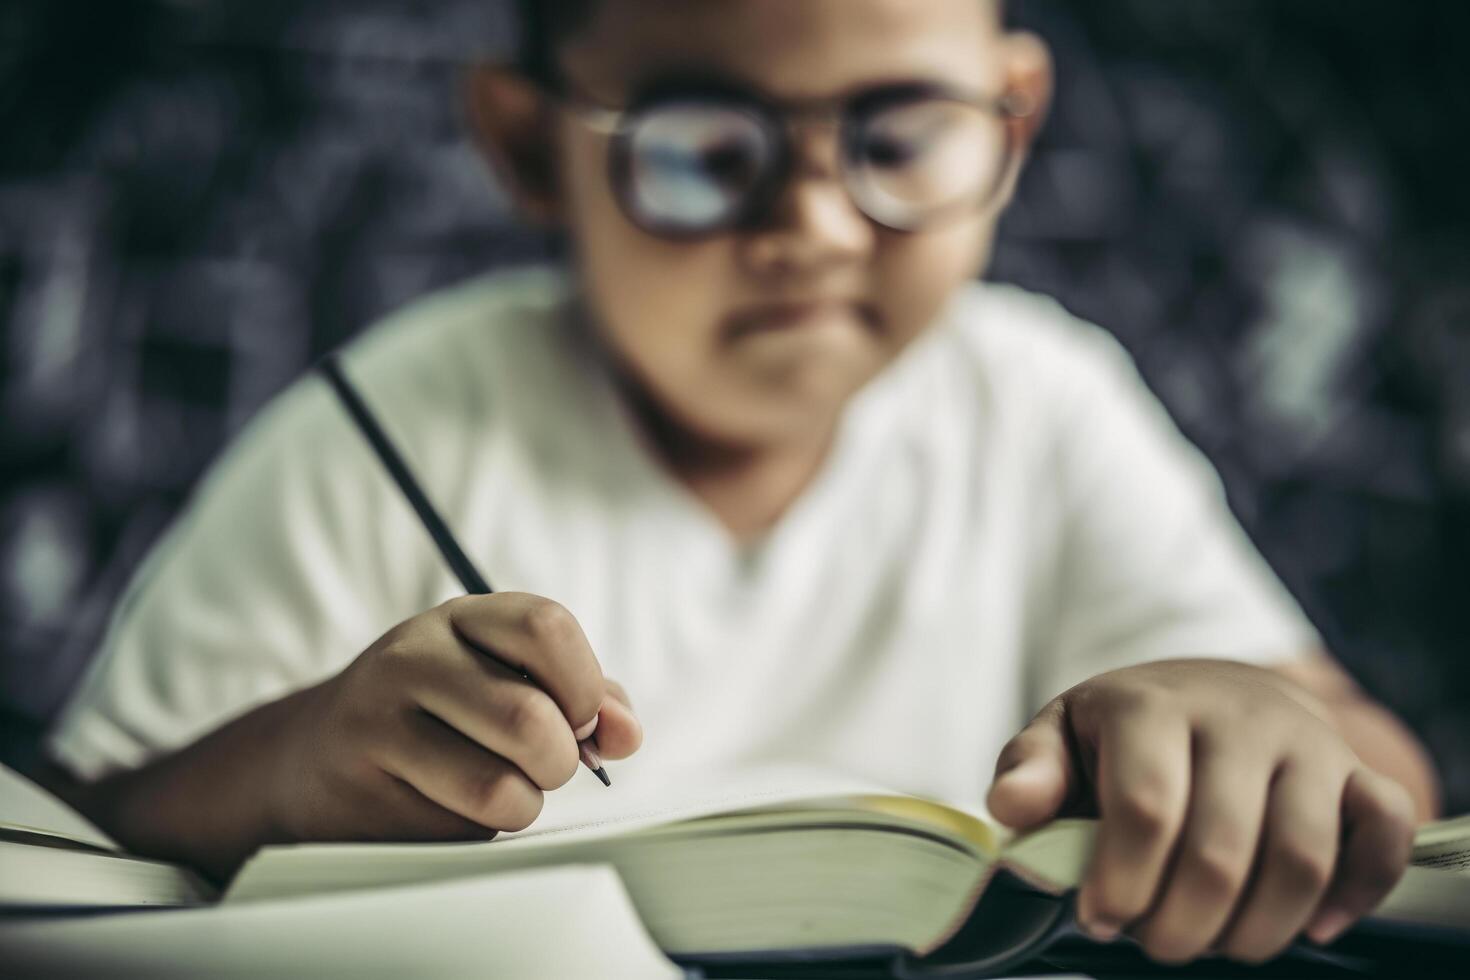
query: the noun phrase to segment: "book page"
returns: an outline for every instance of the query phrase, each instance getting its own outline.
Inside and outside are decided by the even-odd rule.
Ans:
[[[1420,828],[1415,836],[1412,863],[1416,866],[1470,875],[1470,814],[1431,823]]]
[[[635,779],[617,779],[609,789],[588,774],[576,791],[570,786],[547,794],[543,816],[527,831],[503,834],[489,842],[451,843],[330,843],[265,847],[249,860],[231,883],[223,899],[225,903],[254,901],[305,890],[324,867],[355,867],[364,883],[417,868],[422,877],[443,876],[443,868],[469,868],[503,858],[616,837],[634,836],[688,820],[757,809],[771,811],[760,818],[775,826],[801,819],[814,801],[829,802],[834,809],[869,813],[871,823],[891,823],[916,816],[872,806],[872,798],[893,796],[871,782],[839,773],[790,767],[762,768],[718,776],[641,782]],[[953,827],[932,819],[925,822],[952,836],[965,837]],[[956,820],[979,822],[956,813]]]
[[[1001,862],[1028,883],[1049,892],[1057,893],[1076,887],[1080,882],[1090,859],[1095,842],[1097,821],[1089,819],[1060,819],[1014,839],[1002,851]]]
[[[75,810],[39,786],[4,765],[0,765],[0,828],[40,833],[86,844],[107,850],[121,850],[115,842]]]
[[[413,886],[201,909],[26,922],[0,922],[0,945],[7,968],[27,977],[227,978],[232,977],[496,977],[535,978],[601,977],[675,980],[685,975],[657,949],[638,918],[617,874],[607,865],[579,865]]]
[[[888,790],[867,780],[832,771],[795,767],[764,767],[715,775],[696,774],[675,780],[665,778],[625,778],[620,772],[612,787],[604,787],[592,777],[575,780],[568,786],[548,794],[542,814],[528,830],[498,835],[497,842],[541,840],[559,843],[631,832],[644,828],[709,815],[820,798],[889,794]]]
[[[1373,918],[1404,923],[1470,930],[1470,875],[1447,873],[1438,869],[1410,866],[1393,890],[1371,914]]]
[[[852,804],[868,811],[926,825],[969,844],[987,859],[993,858],[1013,835],[1011,831],[996,822],[956,806],[911,796],[865,795],[850,799]]]

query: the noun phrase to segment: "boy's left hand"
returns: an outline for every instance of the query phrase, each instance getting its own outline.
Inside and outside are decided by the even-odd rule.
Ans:
[[[1315,941],[1328,942],[1382,899],[1401,876],[1410,856],[1415,822],[1410,796],[1399,784],[1365,767],[1306,691],[1267,669],[1237,663],[1197,660],[1145,664],[1099,675],[1054,699],[1002,750],[987,804],[994,815],[1010,826],[1025,829],[1067,812],[1095,811],[1100,818],[1096,849],[1078,898],[1078,919],[1096,938],[1107,939],[1126,929],[1154,959],[1180,963],[1209,952],[1255,963],[1279,954],[1303,929]]]

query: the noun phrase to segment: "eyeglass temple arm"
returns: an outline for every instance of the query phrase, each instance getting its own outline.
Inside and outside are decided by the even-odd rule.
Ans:
[[[593,131],[603,135],[611,135],[618,130],[624,115],[623,111],[614,109],[576,98],[561,97],[555,100],[579,119],[582,124]]]
[[[562,95],[554,97],[557,102],[578,117],[581,122],[590,129],[603,135],[610,135],[617,132],[625,115],[623,110],[610,108],[584,99]],[[1010,90],[995,96],[972,97],[962,100],[988,105],[1007,117],[1018,119],[1029,117],[1036,109],[1032,101],[1014,90]],[[813,115],[831,113],[831,107],[813,105],[806,108],[803,114],[809,113]]]

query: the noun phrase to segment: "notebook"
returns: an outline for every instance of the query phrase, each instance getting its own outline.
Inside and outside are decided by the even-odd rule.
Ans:
[[[654,943],[677,960],[710,968],[725,964],[861,963],[876,976],[979,976],[1031,962],[1051,947],[1077,943],[1067,897],[1086,869],[1096,825],[1090,820],[1060,820],[1024,836],[1011,835],[977,813],[832,774],[768,770],[723,777],[719,784],[616,785],[592,806],[567,812],[548,798],[548,814],[532,830],[488,842],[464,844],[315,844],[265,847],[246,863],[220,899],[221,910],[314,897],[325,901],[392,888],[521,874],[528,871],[593,864],[613,867]],[[1419,833],[1413,866],[1358,935],[1409,930],[1456,945],[1470,936],[1470,817],[1429,826]],[[99,854],[86,875],[70,870],[71,904],[83,904],[91,887],[99,905],[115,904],[129,861],[115,852]],[[63,849],[11,842],[35,849],[34,866],[43,869]]]
[[[235,905],[24,922],[0,920],[0,960],[7,975],[36,978],[135,977],[150,980],[251,977],[456,978],[476,976],[555,980],[576,977],[676,980],[686,975],[657,949],[640,923],[615,872],[605,866],[572,865],[490,877],[468,877],[449,882]]]
[[[138,906],[184,906],[204,904],[218,898],[215,890],[196,874],[171,864],[135,857],[124,852],[114,841],[70,807],[7,767],[0,765],[0,909],[54,910]]]
[[[657,800],[649,789],[624,801],[605,798],[592,819],[551,819],[549,826],[488,843],[383,845],[321,844],[265,848],[246,864],[223,897],[226,904],[473,874],[495,874],[576,862],[604,862],[617,869],[645,925],[659,946],[678,960],[695,964],[848,961],[882,963],[878,974],[974,976],[1018,967],[1061,938],[1077,939],[1066,894],[1077,886],[1091,853],[1096,822],[1064,819],[1017,838],[976,813],[938,802],[887,792],[861,781],[819,774],[762,772],[726,780],[718,787],[684,787]],[[1415,866],[1376,912],[1376,925],[1470,936],[1470,818],[1429,826],[1420,834]]]

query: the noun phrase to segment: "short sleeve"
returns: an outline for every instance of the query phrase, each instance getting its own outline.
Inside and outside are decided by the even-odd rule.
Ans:
[[[1077,323],[1082,342],[1056,417],[1051,470],[1060,510],[1055,598],[1049,636],[1036,686],[1043,700],[1101,672],[1152,660],[1189,657],[1219,658],[1262,663],[1293,659],[1320,645],[1321,640],[1229,510],[1219,478],[1205,458],[1179,431],[1119,345],[1099,329]]]
[[[115,611],[100,651],[48,737],[49,754],[80,777],[91,779],[193,741],[231,717],[336,672],[390,625],[413,613],[412,565],[394,544],[408,533],[376,462],[322,380],[312,377],[300,381],[257,416],[201,483],[190,505],[145,561]]]
[[[392,626],[462,591],[414,511],[323,378],[311,374],[287,389],[253,419],[198,486],[188,507],[145,561],[116,608],[100,651],[48,737],[47,750],[62,765],[88,780],[190,743],[234,716],[337,673]],[[533,268],[476,278],[409,305],[367,331],[342,352],[344,367],[434,504],[473,550],[495,547],[496,518],[473,522],[470,512],[494,515],[474,474],[525,472],[502,463],[499,453],[513,443],[494,393],[519,376],[564,307],[568,283],[558,271]]]

